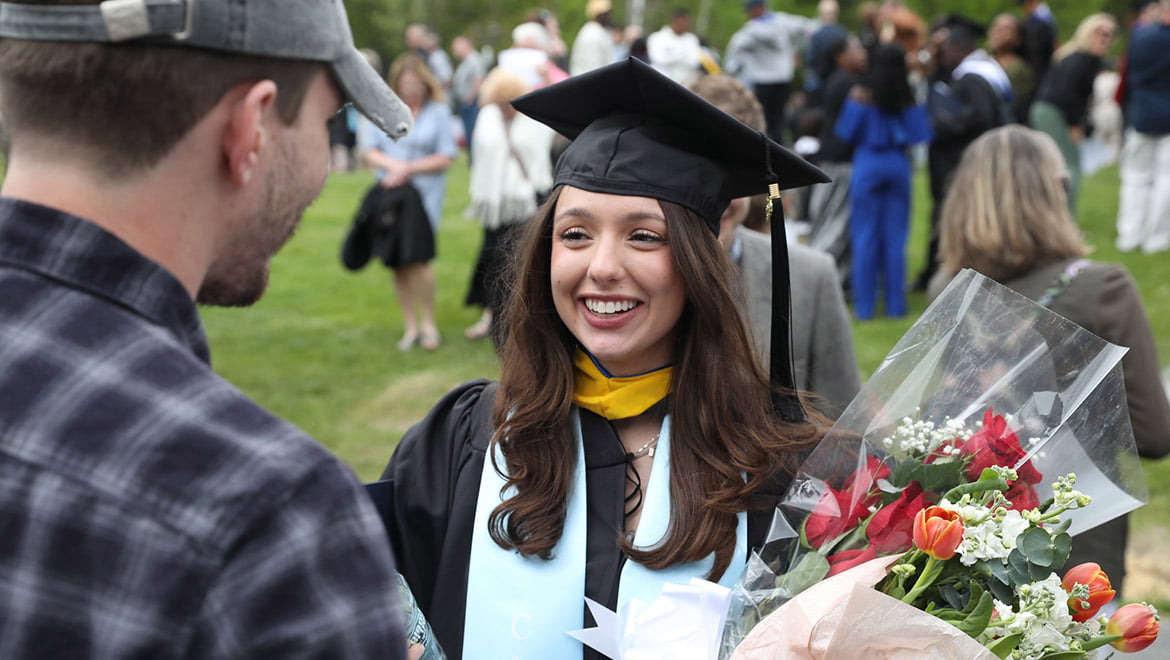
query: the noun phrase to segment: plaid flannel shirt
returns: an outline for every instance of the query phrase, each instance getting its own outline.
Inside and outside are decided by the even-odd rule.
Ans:
[[[173,276],[94,224],[45,207],[0,198],[0,658],[405,658],[404,625],[389,544],[374,510],[351,471],[305,434],[263,410],[210,370],[207,344],[192,300]]]

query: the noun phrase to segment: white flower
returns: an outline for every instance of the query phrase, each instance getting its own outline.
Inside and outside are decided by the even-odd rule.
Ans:
[[[1033,660],[1055,652],[1070,650],[1079,643],[1068,634],[1076,628],[1067,605],[1067,593],[1063,590],[1059,578],[1053,573],[1046,579],[1017,588],[1021,612],[1008,628],[1012,632],[1025,633],[1014,656],[1026,660]],[[1025,618],[1022,613],[1029,613]]]
[[[994,559],[1005,559],[1016,547],[1016,538],[1030,527],[1031,523],[1017,511],[999,507],[992,510],[981,504],[971,503],[970,498],[965,496],[955,505],[944,500],[938,505],[956,512],[962,517],[964,525],[963,539],[957,549],[962,564],[966,566],[974,565],[978,561],[984,561]]]
[[[943,447],[944,443],[957,438],[966,438],[970,436],[970,432],[961,421],[948,418],[939,426],[930,421],[904,417],[895,429],[892,435],[882,440],[880,444],[889,452],[900,460],[923,457],[937,450],[941,454],[952,457],[958,452],[952,447]]]

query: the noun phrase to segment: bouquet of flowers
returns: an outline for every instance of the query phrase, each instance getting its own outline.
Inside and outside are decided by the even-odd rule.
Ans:
[[[1076,534],[1134,509],[1147,498],[1130,428],[1119,361],[1124,351],[973,271],[963,271],[904,336],[804,465],[777,509],[771,542],[754,557],[734,594],[721,657],[870,657],[880,651],[884,657],[949,657],[1078,658],[1107,642],[1124,650],[1138,650],[1156,637],[1156,613],[1143,604],[1122,608],[1108,624],[1094,617],[1113,594],[1107,578],[1094,563],[1081,565],[1058,578]]]
[[[969,269],[960,273],[898,343],[798,472],[777,508],[768,542],[754,554],[736,588],[716,605],[709,594],[701,600],[715,613],[678,619],[677,612],[700,610],[673,605],[670,596],[638,612],[621,612],[608,628],[619,632],[608,643],[613,658],[674,657],[623,652],[625,640],[639,638],[637,649],[649,650],[659,643],[641,633],[651,628],[694,631],[695,639],[710,639],[711,632],[698,632],[704,621],[726,622],[718,655],[690,643],[693,658],[1003,658],[1073,660],[1109,643],[1122,650],[1139,650],[1157,635],[1156,611],[1145,605],[1125,606],[1106,622],[1096,614],[1113,595],[1107,576],[1094,564],[1081,564],[1059,577],[1077,534],[1136,508],[1148,498],[1128,416],[1120,360],[1125,351]]]

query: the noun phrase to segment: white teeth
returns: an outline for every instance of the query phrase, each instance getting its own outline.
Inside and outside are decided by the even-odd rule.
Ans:
[[[622,313],[628,311],[638,304],[634,301],[630,300],[618,301],[600,301],[589,299],[585,299],[585,306],[592,312],[596,314],[609,314]]]

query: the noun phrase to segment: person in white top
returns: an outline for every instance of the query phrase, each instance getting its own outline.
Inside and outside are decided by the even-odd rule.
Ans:
[[[648,36],[647,46],[650,63],[657,69],[681,84],[685,84],[697,73],[700,62],[701,46],[698,37],[689,31],[691,15],[689,10],[682,8],[674,10],[670,23]]]
[[[612,4],[611,0],[589,0],[586,6],[587,21],[578,32],[573,44],[570,56],[570,74],[574,76],[614,62],[614,39],[611,32],[611,18]]]
[[[807,37],[816,27],[816,23],[807,17],[769,10],[767,0],[745,0],[743,7],[749,18],[745,25],[732,35],[726,51],[726,69],[754,92],[763,107],[770,137],[781,142],[785,123],[785,112],[795,71],[796,58]]]

